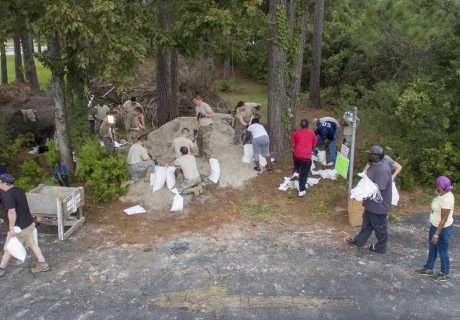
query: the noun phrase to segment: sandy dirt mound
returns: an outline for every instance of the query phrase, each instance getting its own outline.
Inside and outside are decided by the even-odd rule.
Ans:
[[[218,187],[243,188],[246,181],[255,177],[258,173],[253,168],[255,163],[247,164],[242,162],[243,150],[243,145],[233,145],[233,141],[234,129],[222,120],[214,119],[213,124],[212,141],[211,145],[212,149],[212,157],[219,160],[221,172]],[[181,130],[186,127],[192,132],[196,121],[194,117],[180,117],[164,125],[155,131],[149,134],[147,145],[149,151],[158,161],[161,166],[174,159],[174,151],[171,147],[173,139],[180,136]],[[153,193],[151,188],[148,183],[141,181],[132,185],[126,195],[119,199],[124,202],[130,201],[142,205],[149,211],[158,211],[165,214],[169,212],[174,194],[169,191],[166,186],[162,189]],[[204,201],[211,196],[210,191],[213,183],[206,179],[202,179],[205,193],[195,200],[192,195],[184,195],[184,212],[187,212],[187,203],[191,201]],[[203,177],[208,177],[211,171],[209,162],[203,158],[197,157],[198,170]]]

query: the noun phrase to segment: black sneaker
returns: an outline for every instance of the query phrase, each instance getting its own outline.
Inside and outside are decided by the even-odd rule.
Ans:
[[[346,238],[345,240],[347,243],[357,245],[356,241],[354,240],[356,239],[349,237],[351,238]]]
[[[429,277],[433,276],[433,270],[424,268],[417,270],[414,271],[415,274],[426,276],[431,276]]]
[[[382,252],[377,250],[375,245],[371,244],[373,245],[369,245],[368,248],[370,251],[382,254],[383,254],[386,252]]]
[[[432,280],[437,281],[447,281],[450,277],[447,275],[441,272],[439,273],[438,274],[438,275],[432,277]]]

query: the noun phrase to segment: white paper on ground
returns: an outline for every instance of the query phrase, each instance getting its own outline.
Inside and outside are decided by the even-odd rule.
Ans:
[[[139,205],[138,205],[122,210],[128,215],[132,215],[141,213],[145,213],[147,211],[144,208]]]

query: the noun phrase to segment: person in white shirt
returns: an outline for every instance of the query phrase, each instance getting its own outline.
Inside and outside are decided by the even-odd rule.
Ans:
[[[259,119],[254,118],[251,123],[246,132],[246,137],[244,143],[246,145],[252,134],[252,143],[254,156],[254,160],[257,166],[253,169],[261,172],[259,158],[260,160],[260,152],[264,156],[267,162],[267,171],[270,175],[273,172],[271,164],[271,161],[269,149],[270,143],[268,134],[264,127],[259,123]]]

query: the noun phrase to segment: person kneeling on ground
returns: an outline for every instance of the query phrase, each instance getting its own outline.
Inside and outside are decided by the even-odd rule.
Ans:
[[[146,172],[144,181],[149,183],[150,179],[150,174],[154,172],[155,162],[152,158],[148,153],[145,147],[148,139],[147,135],[142,135],[138,137],[137,142],[130,147],[127,159],[128,164],[127,167],[128,172],[131,174],[131,179],[122,183],[122,187],[126,187],[128,184],[132,184],[138,181],[141,176]]]
[[[41,250],[35,240],[34,235],[35,224],[31,215],[26,195],[23,189],[15,186],[14,185],[15,178],[11,175],[7,173],[0,175],[0,189],[4,191],[3,198],[4,204],[4,208],[8,215],[6,215],[8,231],[4,249],[4,254],[0,266],[0,277],[4,276],[6,267],[12,258],[12,255],[6,251],[6,247],[9,241],[15,236],[25,248],[30,248],[33,253],[38,260],[38,264],[32,269],[32,273],[44,272],[49,270],[49,266],[46,262]],[[21,228],[21,232],[17,233],[16,234],[15,227]]]
[[[268,134],[263,125],[259,124],[259,119],[254,118],[252,121],[246,132],[246,135],[244,143],[245,145],[249,140],[252,133],[253,139],[252,143],[253,149],[253,155],[256,165],[253,169],[257,171],[261,171],[260,166],[259,160],[261,151],[267,162],[267,171],[270,175],[273,171],[271,165],[271,161],[269,149],[270,143]]]
[[[196,197],[203,192],[200,175],[197,168],[195,156],[188,154],[188,148],[184,146],[180,148],[180,152],[181,156],[172,162],[171,161],[170,165],[174,164],[176,166],[176,170],[182,170],[185,180],[181,183],[177,189],[180,194],[188,194],[193,192]]]

